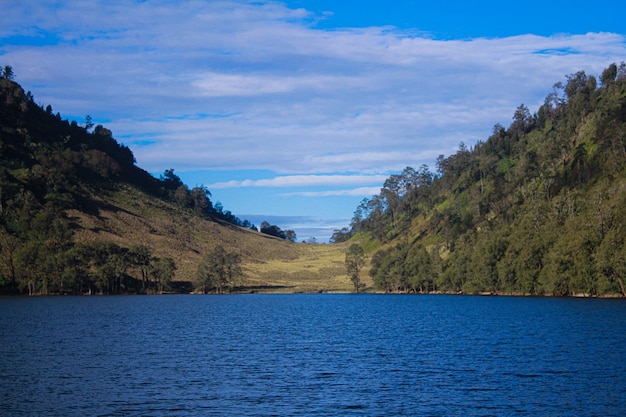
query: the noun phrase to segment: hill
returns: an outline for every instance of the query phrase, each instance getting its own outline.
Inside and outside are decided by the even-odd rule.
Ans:
[[[604,70],[599,80],[580,71],[556,84],[542,106],[533,115],[523,103],[516,109],[510,126],[495,125],[492,136],[470,148],[462,143],[455,155],[438,157],[435,174],[425,165],[416,170],[408,166],[401,174],[391,176],[385,183],[380,194],[364,201],[357,209],[350,228],[339,232],[336,237],[341,241],[355,235],[367,242],[372,253],[370,273],[377,287],[387,292],[443,292],[547,295],[626,296],[626,91],[626,64],[613,64]]]
[[[534,115],[523,103],[515,111],[510,126],[495,125],[491,136],[469,148],[463,142],[452,156],[439,156],[434,174],[426,165],[388,177],[379,194],[359,204],[349,227],[335,232],[333,245],[298,244],[251,230],[256,228],[211,203],[209,189],[188,189],[170,168],[158,179],[136,166],[131,150],[117,142],[106,127],[65,121],[49,107],[40,106],[9,77],[0,78],[0,289],[4,293],[137,293],[192,290],[197,270],[221,256],[229,274],[242,271],[240,279],[227,283],[231,290],[285,292],[350,291],[353,287],[344,265],[348,246],[358,242],[369,255],[370,265],[361,271],[365,286],[387,292],[439,292],[542,295],[626,296],[626,64],[609,66],[598,79],[581,71],[556,84]]]
[[[240,220],[220,206],[213,207],[208,189],[200,188],[188,189],[170,169],[158,180],[136,165],[131,150],[114,139],[111,131],[100,125],[93,127],[88,117],[84,126],[63,119],[48,106],[37,105],[32,96],[11,80],[12,76],[0,78],[0,293],[52,294],[184,292],[192,291],[196,273],[205,256],[218,247],[237,256],[242,274],[230,284],[231,290],[284,292],[349,291],[351,286],[344,267],[345,246],[298,244],[251,230],[254,226]]]

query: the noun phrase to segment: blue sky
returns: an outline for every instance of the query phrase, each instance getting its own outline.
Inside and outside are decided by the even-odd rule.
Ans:
[[[580,70],[596,76],[611,63],[626,61],[625,4],[614,0],[591,6],[564,1],[539,2],[367,0],[357,1],[297,0],[282,2],[258,1],[164,1],[4,0],[0,20],[0,65],[13,65],[17,80],[42,104],[51,104],[62,116],[82,122],[87,114],[113,131],[116,139],[132,148],[139,166],[157,175],[170,167],[190,186],[205,185],[227,210],[258,225],[264,220],[296,231],[299,241],[313,237],[325,242],[334,230],[348,225],[356,207],[363,198],[377,194],[386,177],[407,167],[427,164],[433,169],[436,156],[454,154],[460,142],[470,145],[487,138],[496,122],[508,126],[515,108],[522,102],[535,112],[555,83]]]

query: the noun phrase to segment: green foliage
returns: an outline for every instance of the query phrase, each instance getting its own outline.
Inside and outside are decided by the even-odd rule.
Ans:
[[[296,233],[292,230],[282,230],[279,226],[275,225],[271,225],[266,221],[262,221],[260,232],[265,234],[283,239],[291,242],[295,242],[297,238]]]
[[[365,266],[366,260],[365,252],[361,246],[357,244],[351,244],[346,253],[345,260],[346,269],[351,282],[352,282],[354,288],[354,292],[358,293],[362,287],[360,276],[361,269]]]
[[[167,169],[160,177],[160,186],[158,195],[167,199],[182,207],[188,209],[198,216],[214,220],[220,220],[234,225],[257,230],[247,219],[243,221],[224,208],[220,202],[213,204],[210,191],[204,187],[195,187],[190,190],[174,172],[174,169]]]
[[[95,242],[88,244],[79,244],[74,241],[74,233],[79,227],[68,213],[69,209],[97,213],[100,204],[93,196],[129,183],[155,194],[159,193],[160,181],[134,165],[134,158],[130,150],[113,139],[111,131],[99,125],[90,133],[93,124],[88,116],[85,129],[74,122],[70,123],[53,114],[51,106],[44,108],[35,103],[30,93],[25,94],[21,87],[12,81],[13,75],[10,67],[5,67],[0,86],[0,292],[33,294],[136,293],[162,291],[172,278],[175,265],[152,258],[150,248],[143,246],[124,248],[109,242]]]
[[[173,259],[169,257],[163,258],[153,258],[151,265],[151,274],[156,284],[158,293],[162,294],[165,290],[166,291],[173,280],[175,275],[176,267],[175,263]]]
[[[399,244],[393,247],[376,252],[373,256],[371,262],[370,275],[377,287],[387,292],[398,292],[423,293],[436,291],[439,283],[434,279],[440,273],[441,259],[438,252],[438,247],[433,247],[429,252],[423,244],[418,242],[411,244]]]
[[[332,235],[330,239],[330,243],[340,243],[348,241],[353,235],[351,231],[348,227],[342,227],[344,228],[334,230]]]
[[[510,126],[495,125],[492,136],[470,149],[462,143],[454,155],[437,158],[437,175],[430,181],[415,183],[408,181],[413,171],[409,168],[387,180],[380,194],[359,204],[349,233],[367,233],[386,246],[372,256],[370,273],[377,287],[389,292],[440,291],[451,292],[574,295],[598,296],[608,294],[626,294],[624,283],[626,223],[624,189],[626,185],[626,66],[612,64],[601,74],[599,87],[596,78],[581,71],[566,77],[565,83],[557,83],[535,115],[523,104],[516,109]]]
[[[223,292],[225,288],[232,288],[236,285],[236,280],[242,273],[240,266],[241,257],[236,253],[228,252],[221,246],[217,246],[213,251],[207,254],[198,268],[195,279],[195,284],[196,290],[205,294],[212,292],[219,294]]]
[[[3,78],[9,80],[13,80],[15,75],[13,69],[10,65],[5,65],[2,69],[1,78]]]

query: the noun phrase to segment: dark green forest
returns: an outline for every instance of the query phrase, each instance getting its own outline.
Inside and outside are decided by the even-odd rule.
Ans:
[[[510,126],[494,125],[492,136],[469,147],[462,142],[454,155],[437,158],[435,173],[426,166],[415,169],[408,167],[400,174],[389,177],[378,195],[362,201],[355,212],[350,228],[335,231],[334,241],[342,241],[358,236],[372,249],[370,274],[379,289],[389,292],[447,292],[570,296],[626,295],[624,283],[626,266],[626,64],[611,65],[603,71],[599,79],[580,71],[555,84],[544,103],[534,114],[523,104],[515,109]]]

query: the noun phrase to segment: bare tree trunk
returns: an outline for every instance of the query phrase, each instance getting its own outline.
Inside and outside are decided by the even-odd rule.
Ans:
[[[618,274],[616,274],[616,278],[619,284],[622,294],[622,296],[626,298],[626,291],[622,277]]]

